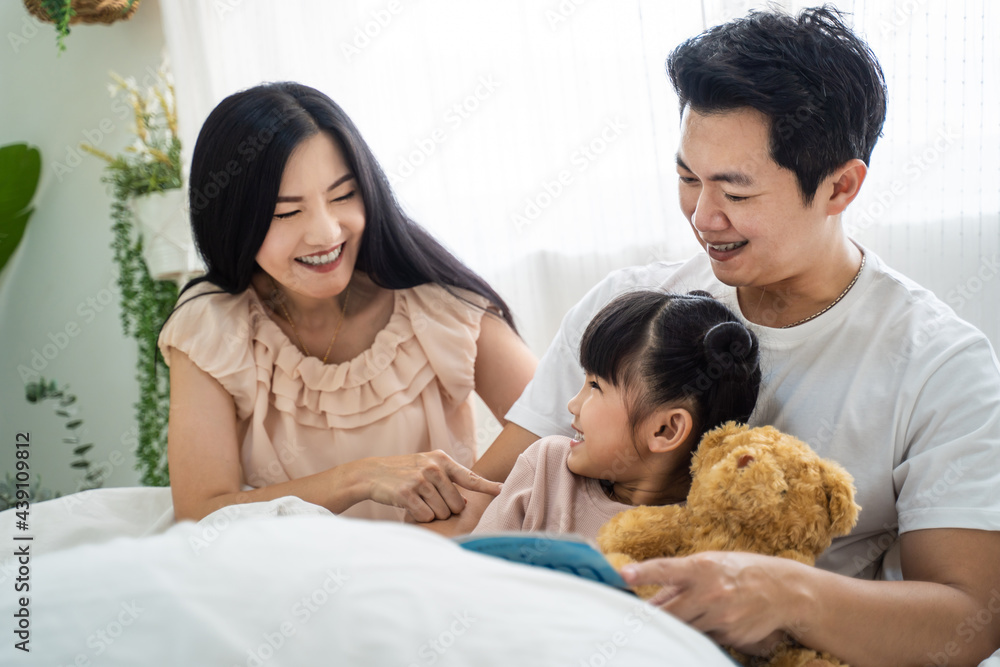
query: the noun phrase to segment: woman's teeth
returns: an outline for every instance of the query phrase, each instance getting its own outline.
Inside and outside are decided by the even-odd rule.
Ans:
[[[315,266],[331,263],[339,257],[343,248],[343,243],[331,252],[324,255],[318,255],[296,258],[296,261]]]
[[[742,241],[738,242],[720,245],[712,244],[708,244],[711,249],[718,251],[727,251],[736,249],[746,245],[749,241]]]

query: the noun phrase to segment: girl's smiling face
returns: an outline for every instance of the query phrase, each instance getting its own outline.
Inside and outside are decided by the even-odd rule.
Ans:
[[[364,204],[354,176],[338,143],[326,132],[319,132],[301,142],[291,154],[283,172],[273,219],[256,259],[259,266],[287,291],[307,298],[328,299],[344,291],[353,274],[365,225]]]
[[[639,460],[639,453],[634,447],[628,412],[621,392],[609,382],[592,374],[587,374],[581,391],[568,403],[568,409],[574,415],[573,426],[579,435],[571,443],[571,449],[566,466],[575,474],[596,479],[624,481]]]

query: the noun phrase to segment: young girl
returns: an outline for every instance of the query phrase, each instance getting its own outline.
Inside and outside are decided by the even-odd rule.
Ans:
[[[507,305],[487,283],[460,262],[401,212],[375,159],[348,116],[323,93],[292,82],[254,87],[224,99],[205,121],[194,150],[190,181],[192,230],[208,274],[188,284],[160,334],[159,345],[170,368],[171,398],[168,438],[169,465],[176,517],[197,519],[225,505],[293,496],[357,517],[430,520],[461,512],[466,503],[457,486],[496,495],[500,486],[470,473],[475,447],[471,392],[475,390],[500,420],[533,374],[536,360],[517,335]]]
[[[636,505],[663,505],[685,501],[690,485],[689,461],[703,433],[730,420],[745,422],[753,411],[761,380],[756,336],[725,306],[702,291],[683,295],[637,290],[618,297],[602,309],[589,324],[581,340],[580,360],[587,377],[581,390],[568,404],[578,437],[552,436],[539,440],[521,454],[497,498],[489,505],[473,533],[509,530],[571,532],[593,539],[601,526],[614,515]]]

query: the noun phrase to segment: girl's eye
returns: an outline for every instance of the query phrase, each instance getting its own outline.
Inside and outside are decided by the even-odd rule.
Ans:
[[[347,194],[337,198],[331,200],[331,203],[336,202],[340,202],[348,200],[354,197],[357,191],[352,191]]]
[[[600,391],[600,387],[597,381],[589,381],[589,386],[594,389],[596,389]]]
[[[295,215],[300,211],[297,210],[289,212],[280,214],[275,214],[273,217],[276,219],[285,219]]]

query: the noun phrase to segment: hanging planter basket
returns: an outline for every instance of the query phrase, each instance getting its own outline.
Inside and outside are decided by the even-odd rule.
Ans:
[[[62,39],[69,34],[69,26],[79,23],[98,24],[110,24],[131,18],[137,9],[140,0],[23,0],[25,6],[31,14],[43,21],[56,24],[57,42],[60,51],[66,50]]]
[[[139,4],[139,0],[60,0],[57,4],[64,6],[72,10],[72,14],[68,20],[68,24],[87,23],[95,23],[110,24],[120,20],[126,20],[134,14]],[[25,7],[35,16],[43,21],[57,23],[59,16],[53,18],[46,8],[54,3],[37,0],[24,0]]]

